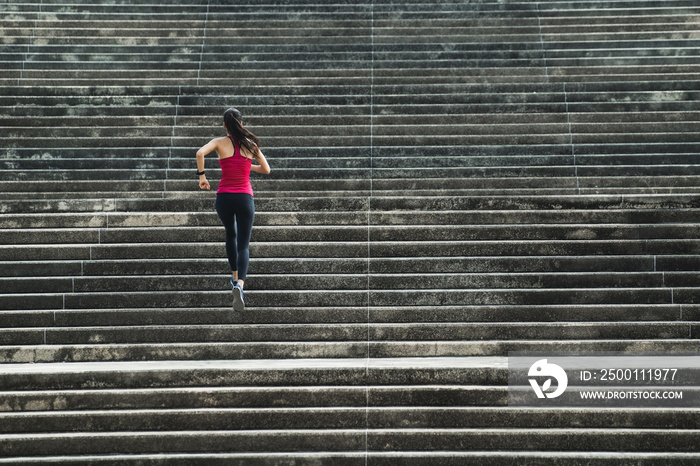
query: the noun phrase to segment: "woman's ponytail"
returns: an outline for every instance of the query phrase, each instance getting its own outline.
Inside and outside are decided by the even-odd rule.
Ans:
[[[249,154],[254,158],[258,153],[260,146],[260,141],[254,134],[246,129],[242,125],[242,115],[240,111],[234,108],[228,108],[224,114],[224,123],[228,132],[240,145],[244,147]]]

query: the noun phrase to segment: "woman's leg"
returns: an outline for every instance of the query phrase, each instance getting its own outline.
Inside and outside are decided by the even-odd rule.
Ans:
[[[226,251],[230,269],[234,280],[237,280],[237,263],[238,261],[236,243],[236,228],[234,223],[235,215],[235,203],[233,199],[225,193],[219,193],[216,198],[215,207],[218,215],[226,231]]]
[[[238,282],[243,288],[249,265],[249,247],[255,212],[254,201],[253,197],[247,194],[242,194],[238,203],[236,211],[237,243],[237,267],[238,274],[237,276]]]

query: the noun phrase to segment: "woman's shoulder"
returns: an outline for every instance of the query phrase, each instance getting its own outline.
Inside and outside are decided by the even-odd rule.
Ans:
[[[215,149],[220,159],[227,158],[234,154],[230,153],[233,144],[232,140],[227,136],[223,136],[225,137],[220,137],[212,139],[212,143],[215,145]]]
[[[225,137],[217,137],[212,139],[211,142],[212,143],[218,147],[224,147],[224,144],[226,144],[226,141],[231,141],[228,136],[223,136]]]

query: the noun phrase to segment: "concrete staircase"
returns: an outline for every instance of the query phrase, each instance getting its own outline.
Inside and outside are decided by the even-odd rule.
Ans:
[[[700,409],[513,408],[507,406],[507,355],[517,350],[699,353],[700,243],[700,106],[700,6],[693,0],[402,2],[185,0],[174,2],[85,0],[0,2],[0,464],[377,465],[699,465]],[[193,152],[221,131],[221,116],[229,105],[242,109],[248,126],[262,139],[273,174],[253,177],[257,205],[245,313],[233,313],[221,225],[213,209],[214,193],[198,191]],[[218,162],[212,156],[206,161],[210,182],[218,179]]]

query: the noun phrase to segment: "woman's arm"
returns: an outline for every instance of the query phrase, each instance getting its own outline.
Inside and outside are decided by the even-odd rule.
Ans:
[[[251,171],[263,174],[269,174],[271,170],[269,165],[265,157],[262,152],[263,151],[258,150],[258,154],[255,158],[261,165],[251,165]]]
[[[205,166],[204,161],[204,157],[216,149],[218,143],[216,139],[213,139],[197,151],[196,156],[198,172],[203,172]],[[199,176],[199,185],[200,189],[211,190],[210,185],[206,178],[204,174]]]

